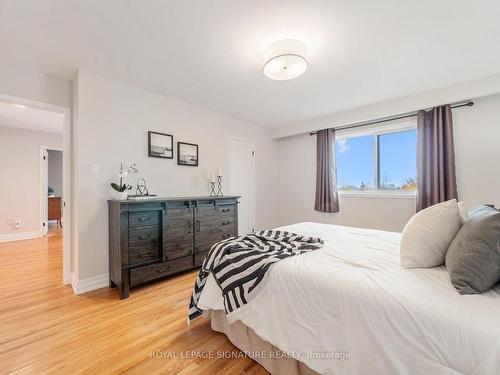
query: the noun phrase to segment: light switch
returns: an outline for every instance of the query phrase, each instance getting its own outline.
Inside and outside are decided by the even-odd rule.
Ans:
[[[99,170],[99,168],[97,164],[90,164],[90,175],[97,175]]]

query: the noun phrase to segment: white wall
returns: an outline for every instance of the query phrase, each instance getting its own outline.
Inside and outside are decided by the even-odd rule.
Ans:
[[[303,221],[312,221],[396,231],[401,231],[407,221],[415,213],[415,199],[407,198],[340,197],[340,212],[336,214],[324,214],[313,211],[315,188],[315,146],[316,138],[303,134],[278,140],[279,200],[280,223],[285,224]],[[475,106],[453,110],[455,138],[456,166],[459,195],[468,208],[480,203],[493,203],[500,207],[500,145],[500,94],[474,100]]]
[[[276,189],[274,164],[275,158],[275,148],[269,130],[140,89],[82,71],[75,82],[77,88],[75,112],[76,116],[76,176],[78,183],[77,200],[78,240],[76,278],[81,279],[106,274],[108,270],[108,227],[107,200],[113,195],[109,183],[114,180],[121,160],[137,162],[141,177],[145,177],[150,192],[163,196],[208,195],[208,176],[219,167],[223,167],[223,174],[227,175],[228,135],[236,136],[256,141],[256,228],[263,228],[277,226],[277,204],[274,198]],[[199,167],[178,166],[175,159],[170,160],[147,157],[147,133],[148,129],[174,135],[174,142],[181,141],[199,144]],[[89,169],[91,163],[98,164],[99,172],[94,176],[90,176]],[[138,176],[134,176],[126,181],[134,186]]]
[[[0,184],[0,234],[6,234],[24,232],[40,231],[41,210],[40,191],[40,146],[62,147],[62,135],[50,133],[0,126],[0,169],[2,176],[2,180]],[[15,219],[19,218],[22,222],[21,228],[17,229],[11,224],[6,223],[9,218]]]
[[[480,203],[491,203],[500,208],[500,94],[475,100],[475,106],[454,111],[454,120],[457,181],[459,190],[460,199],[464,201],[469,208]]]
[[[65,107],[72,107],[72,81],[56,77],[26,68],[11,65],[4,62],[0,62],[0,94],[23,98]]]
[[[287,126],[274,128],[272,132],[272,137],[276,139],[289,136],[307,133],[316,130],[372,120],[376,118],[383,118],[393,116],[397,114],[409,113],[424,108],[428,108],[448,103],[453,103],[487,96],[494,95],[500,92],[500,73],[479,78],[436,89],[418,93],[381,102],[371,104],[349,110],[337,112],[330,115],[310,120],[303,123],[293,124]]]
[[[48,171],[47,175],[48,179],[48,184],[54,191],[54,195],[57,197],[62,197],[63,193],[63,152],[55,150],[48,150]]]

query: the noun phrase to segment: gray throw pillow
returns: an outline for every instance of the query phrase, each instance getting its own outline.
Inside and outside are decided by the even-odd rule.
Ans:
[[[500,280],[500,211],[494,208],[483,205],[472,209],[469,213],[469,219],[462,227],[452,242],[446,254],[446,267],[450,275],[451,282],[460,294],[473,294],[482,293],[488,290]]]

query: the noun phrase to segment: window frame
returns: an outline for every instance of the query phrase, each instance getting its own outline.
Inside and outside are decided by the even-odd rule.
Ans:
[[[409,191],[399,190],[381,190],[379,177],[380,173],[380,164],[379,162],[380,154],[379,150],[380,136],[395,133],[416,130],[416,119],[411,119],[401,122],[402,121],[388,123],[383,125],[372,126],[364,128],[340,130],[337,133],[335,141],[344,140],[357,137],[370,136],[374,136],[374,161],[375,165],[374,172],[374,189],[361,191],[352,191],[338,190],[338,195],[342,197],[354,197],[377,198],[399,198],[416,199],[416,190]]]

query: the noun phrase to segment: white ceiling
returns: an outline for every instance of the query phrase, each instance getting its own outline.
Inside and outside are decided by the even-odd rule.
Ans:
[[[257,0],[251,1],[226,0],[210,1],[181,0],[175,1],[147,0],[18,0],[14,1],[0,0],[0,59],[62,77],[71,78],[76,69],[80,68],[256,123],[272,126],[294,124],[342,110],[476,78],[500,71],[500,0],[465,1],[447,0],[336,0],[314,1]],[[262,75],[261,58],[263,49],[272,41],[293,37],[303,41],[309,46],[309,67],[304,75],[292,81],[273,81]]]
[[[4,126],[18,128],[34,130],[55,133],[63,133],[63,115],[58,113],[51,112],[35,108],[15,105],[17,104],[0,102],[0,126]]]

